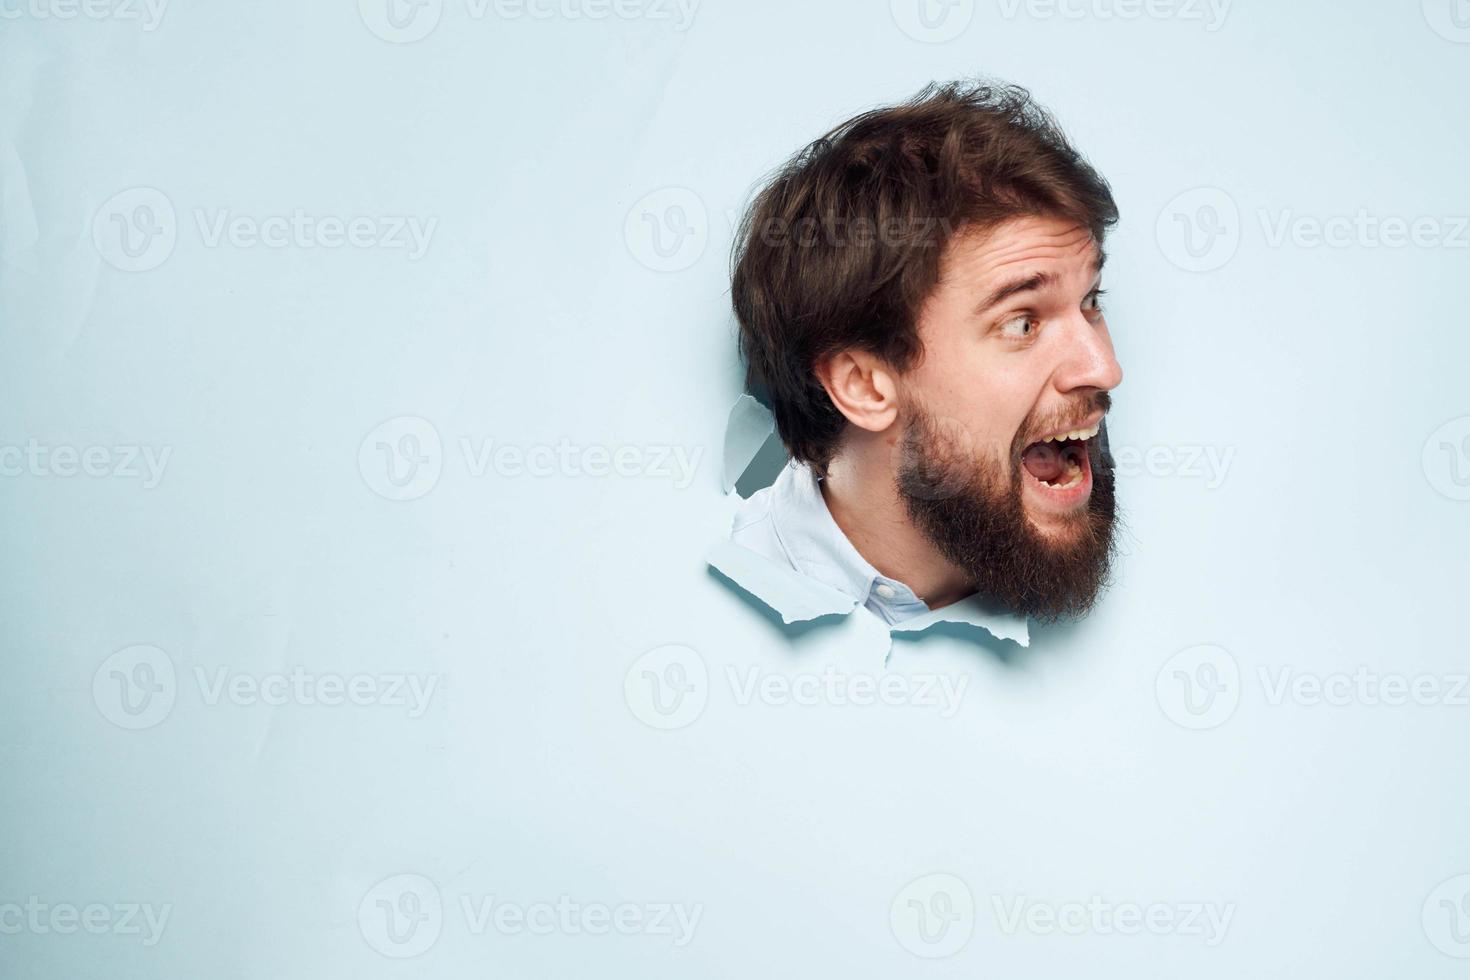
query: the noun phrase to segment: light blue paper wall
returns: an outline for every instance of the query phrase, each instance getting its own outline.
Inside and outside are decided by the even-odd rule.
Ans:
[[[1466,392],[1470,24],[1462,5],[1036,0],[841,3],[445,0],[311,4],[7,0],[0,9],[0,519],[4,807],[0,852],[0,972],[12,977],[327,977],[1460,976],[1470,949],[1465,587],[1470,530],[1470,395]],[[1115,590],[1085,624],[1034,631],[1030,650],[942,635],[899,641],[885,670],[863,615],[786,634],[703,565],[732,511],[720,488],[723,427],[740,385],[726,286],[732,226],[759,177],[848,114],[976,71],[1029,84],[1113,183],[1124,217],[1109,250],[1110,323],[1126,376],[1111,421],[1129,532]]]

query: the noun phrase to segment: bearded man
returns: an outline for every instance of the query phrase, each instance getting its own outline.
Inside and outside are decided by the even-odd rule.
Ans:
[[[770,409],[791,461],[774,483],[742,503],[734,523],[733,543],[853,599],[893,625],[970,598],[1040,621],[1079,616],[1091,608],[1107,578],[1115,521],[1114,481],[1103,428],[1111,391],[1122,379],[1102,309],[1103,238],[1118,216],[1109,187],[1024,89],[1007,85],[959,83],[929,87],[904,104],[868,112],[847,121],[800,152],[759,193],[741,223],[731,288],[749,391]]]

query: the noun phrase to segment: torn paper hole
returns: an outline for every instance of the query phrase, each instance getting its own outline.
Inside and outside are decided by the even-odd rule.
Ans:
[[[718,542],[707,555],[707,561],[724,579],[776,612],[787,626],[830,616],[846,616],[859,606],[882,622],[882,618],[864,605],[869,599],[830,585],[844,581],[841,577],[824,582],[805,572],[777,536],[757,549],[737,542],[741,528],[755,526],[774,505],[756,494],[775,494],[776,488],[770,485],[781,475],[789,479],[800,470],[791,467],[775,431],[772,412],[747,393],[732,406],[725,435],[723,485],[726,495],[737,502],[731,539]],[[945,622],[981,629],[998,638],[1027,646],[1029,639],[1026,619],[990,607],[977,597],[973,597],[890,624],[887,631],[890,654],[892,633],[916,635]],[[837,536],[852,565],[865,564],[834,524],[812,532]],[[770,469],[769,474],[752,475],[764,465]]]
[[[770,411],[750,394],[742,394],[730,410],[725,437],[722,485],[727,494],[734,490],[775,436],[774,417]],[[747,498],[753,490],[739,495]]]

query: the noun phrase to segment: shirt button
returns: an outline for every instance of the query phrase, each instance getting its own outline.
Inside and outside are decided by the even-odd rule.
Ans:
[[[884,599],[893,599],[897,592],[890,586],[886,584],[878,584],[875,589],[876,594]]]

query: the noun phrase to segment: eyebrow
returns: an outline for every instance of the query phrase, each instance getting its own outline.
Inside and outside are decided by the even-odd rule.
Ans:
[[[1047,272],[1040,272],[1022,278],[1014,279],[999,286],[988,295],[976,309],[976,314],[982,314],[1018,294],[1035,291],[1047,286],[1054,285],[1057,281],[1057,275]],[[1100,273],[1106,260],[1105,254],[1100,251],[1091,268],[1095,277]]]

